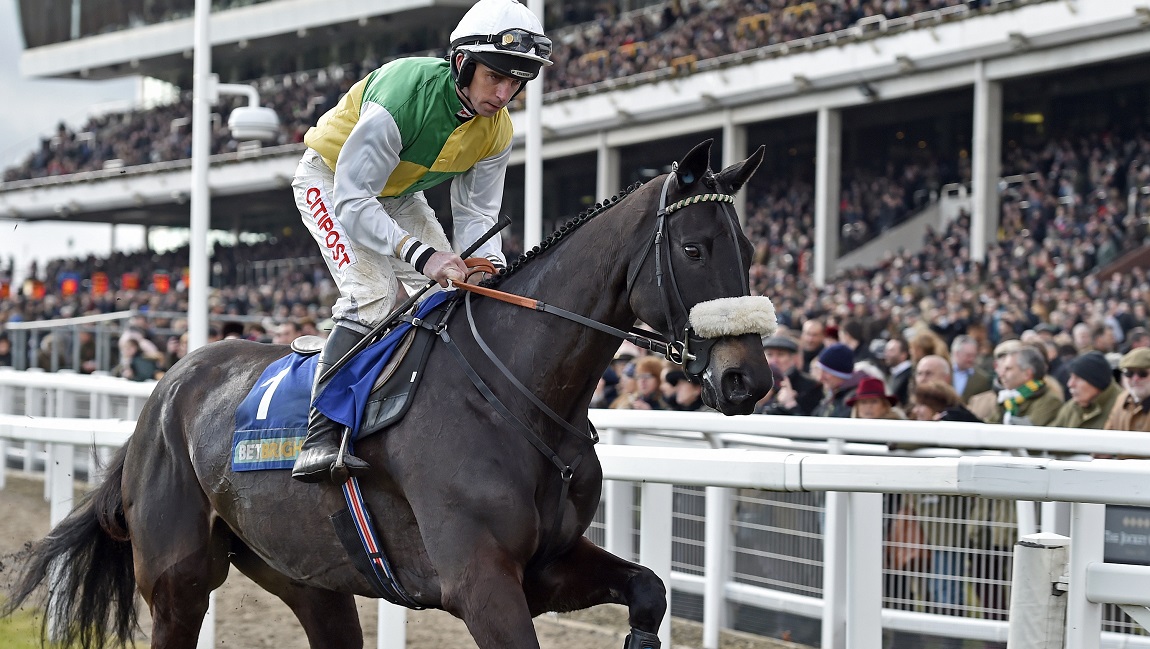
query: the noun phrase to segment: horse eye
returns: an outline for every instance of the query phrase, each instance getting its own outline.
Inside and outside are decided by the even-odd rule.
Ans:
[[[698,245],[692,244],[688,244],[683,247],[684,253],[690,258],[694,259],[698,259],[702,256],[701,250]]]

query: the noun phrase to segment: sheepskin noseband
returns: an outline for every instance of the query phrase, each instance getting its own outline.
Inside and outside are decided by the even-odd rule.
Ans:
[[[777,329],[777,323],[774,305],[767,296],[743,296],[715,299],[699,303],[690,310],[689,321],[691,327],[698,336],[705,338],[717,338],[725,336],[736,336],[751,333],[767,336],[773,335]]]

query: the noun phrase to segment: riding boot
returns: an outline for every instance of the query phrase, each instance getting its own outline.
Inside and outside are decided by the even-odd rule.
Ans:
[[[312,406],[309,413],[307,435],[292,469],[292,478],[307,483],[333,481],[331,471],[339,453],[344,426],[332,420],[315,408],[314,402],[332,378],[324,377],[325,372],[335,364],[363,338],[364,334],[337,323],[333,328],[319,356],[312,391]],[[343,461],[349,474],[358,475],[370,469],[369,464],[345,451]]]
[[[661,644],[657,634],[647,632],[636,629],[632,627],[629,634],[624,642],[623,649],[660,649]]]

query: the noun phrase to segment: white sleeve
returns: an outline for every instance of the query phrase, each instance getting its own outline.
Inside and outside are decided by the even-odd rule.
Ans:
[[[506,172],[512,149],[510,142],[506,149],[495,155],[481,160],[471,169],[455,178],[451,186],[451,198],[455,246],[461,251],[473,243],[496,223],[501,206]],[[475,252],[475,256],[487,258],[501,266],[506,266],[506,260],[502,252],[501,236],[496,234]]]
[[[408,233],[398,226],[377,199],[400,160],[399,155],[403,145],[401,134],[391,114],[380,105],[364,101],[358,122],[354,126],[340,152],[335,172],[334,196],[336,216],[353,241],[388,255],[397,255],[396,246]]]

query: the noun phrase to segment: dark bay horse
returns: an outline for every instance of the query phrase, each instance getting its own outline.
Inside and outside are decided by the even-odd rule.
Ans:
[[[375,469],[359,481],[401,586],[418,605],[445,609],[463,620],[481,649],[538,648],[532,617],[548,611],[571,611],[603,603],[623,603],[629,610],[628,649],[658,647],[657,630],[666,610],[665,586],[650,570],[607,553],[583,537],[600,501],[602,470],[587,433],[589,400],[620,341],[599,328],[486,298],[474,297],[472,320],[458,308],[446,331],[510,413],[529,428],[568,468],[562,472],[462,376],[461,365],[443,343],[433,347],[421,388],[404,420],[386,431],[359,441],[355,451]],[[66,646],[101,647],[107,642],[124,643],[135,626],[134,594],[137,588],[151,609],[153,647],[194,648],[211,591],[222,584],[232,564],[293,609],[313,647],[360,648],[363,640],[353,595],[377,596],[338,542],[327,516],[346,506],[340,488],[294,482],[285,471],[232,472],[230,462],[235,409],[268,364],[288,353],[287,346],[225,340],[195,350],[163,377],[142,410],[134,434],[110,463],[106,481],[32,550],[7,610],[19,605],[47,581],[55,593],[50,609],[57,636]],[[671,172],[599,205],[569,223],[493,283],[500,290],[534,298],[611,327],[627,330],[638,317],[669,340],[694,340],[694,346],[671,345],[676,357],[686,352],[689,374],[703,383],[705,403],[726,414],[747,414],[772,385],[760,340],[762,313],[740,313],[740,300],[767,300],[746,296],[751,248],[730,207],[731,196],[747,182],[763,158],[763,147],[747,160],[712,174],[709,141],[694,148]],[[472,335],[473,325],[492,352],[532,394],[517,390]],[[563,426],[539,409],[537,399],[571,425]]]

